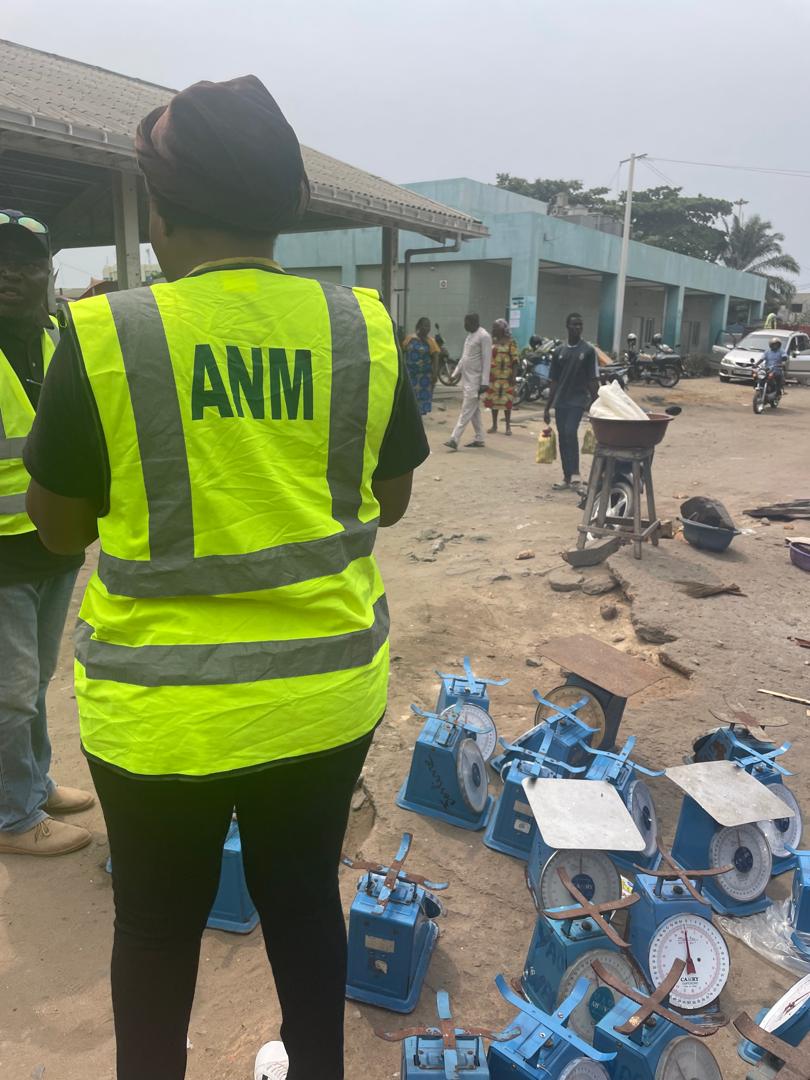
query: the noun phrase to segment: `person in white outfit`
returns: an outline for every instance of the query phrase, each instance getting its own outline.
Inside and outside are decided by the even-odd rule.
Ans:
[[[474,434],[474,440],[466,445],[470,447],[485,447],[484,430],[479,403],[480,395],[488,389],[492,349],[492,340],[489,333],[481,327],[478,314],[472,313],[465,316],[464,325],[467,334],[461,358],[454,372],[454,376],[460,374],[463,396],[461,411],[450,439],[444,444],[456,452],[461,437],[468,424],[472,423]]]

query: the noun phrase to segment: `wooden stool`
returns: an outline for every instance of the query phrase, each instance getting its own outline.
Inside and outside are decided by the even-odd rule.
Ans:
[[[602,537],[620,532],[633,542],[635,558],[640,559],[642,554],[642,542],[648,538],[657,546],[661,522],[656,516],[651,468],[651,463],[654,452],[654,447],[634,448],[616,448],[597,443],[594,453],[582,523],[578,528],[579,534],[576,546],[581,550],[585,545],[589,534],[595,537]],[[611,488],[617,460],[632,461],[633,517],[614,517],[608,513]],[[647,519],[641,519],[642,484],[646,494],[647,508]],[[595,524],[590,521],[598,498],[599,506]]]

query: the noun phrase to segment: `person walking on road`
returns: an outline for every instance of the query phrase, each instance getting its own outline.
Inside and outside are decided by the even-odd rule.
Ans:
[[[485,446],[484,431],[480,407],[480,395],[488,389],[492,350],[492,340],[488,332],[481,327],[478,314],[470,313],[464,318],[464,326],[467,334],[462,355],[453,375],[460,375],[463,394],[461,411],[451,436],[444,444],[455,452],[464,431],[469,423],[473,425],[474,440],[466,446],[480,448]]]
[[[579,469],[579,453],[578,430],[583,414],[597,397],[599,385],[597,356],[594,347],[582,339],[583,319],[579,313],[570,313],[566,320],[568,342],[555,350],[550,366],[550,390],[544,413],[544,424],[550,424],[552,407],[554,407],[563,477],[562,481],[552,484],[553,490],[579,489],[582,485]]]
[[[492,338],[493,343],[489,387],[484,398],[484,406],[492,411],[492,424],[488,433],[495,433],[498,429],[498,411],[503,408],[505,420],[505,434],[511,437],[511,413],[514,397],[515,382],[519,365],[519,355],[517,345],[512,337],[508,322],[504,319],[498,319],[493,323]]]
[[[387,700],[389,619],[383,583],[372,553],[378,528],[394,525],[408,507],[413,471],[430,453],[389,315],[375,292],[286,275],[272,259],[274,236],[300,221],[310,189],[297,137],[262,82],[249,76],[223,83],[198,82],[149,114],[138,127],[135,146],[150,198],[150,239],[167,281],[72,304],[26,450],[29,511],[52,551],[80,552],[99,535],[101,554],[81,607],[76,645],[76,691],[82,741],[108,827],[116,918],[111,972],[118,1080],[181,1080],[186,1072],[186,1042],[203,932],[218,887],[223,845],[236,810],[248,888],[260,916],[282,1012],[281,1039],[260,1050],[262,1070],[274,1080],[342,1080],[346,934],[338,883],[338,868],[352,794]]]
[[[430,336],[431,322],[428,317],[422,317],[416,322],[415,332],[405,339],[402,346],[406,367],[421,415],[425,415],[431,412],[434,387],[438,379],[438,361],[440,349],[434,338]]]
[[[33,423],[44,376],[53,354],[58,333],[46,307],[51,258],[47,225],[17,210],[0,210],[0,853],[53,856],[76,851],[90,843],[90,831],[51,816],[84,811],[95,803],[91,793],[56,785],[49,775],[52,751],[47,729],[46,692],[56,666],[65,620],[82,554],[56,555],[44,548],[24,504],[29,478],[22,460],[23,445]]]

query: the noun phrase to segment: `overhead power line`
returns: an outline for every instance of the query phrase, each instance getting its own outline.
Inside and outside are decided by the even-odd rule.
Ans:
[[[661,157],[650,159],[658,162],[700,167],[716,168],[784,176],[810,179],[810,170],[791,170],[749,165],[737,165],[686,160],[680,159],[670,159]]]

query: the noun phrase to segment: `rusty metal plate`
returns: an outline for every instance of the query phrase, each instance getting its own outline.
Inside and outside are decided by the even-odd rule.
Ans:
[[[731,761],[709,761],[666,768],[667,776],[722,826],[731,827],[768,820],[795,816],[793,810],[766,786]]]
[[[637,658],[631,656],[589,635],[578,634],[553,639],[538,649],[539,653],[561,666],[564,670],[572,672],[622,698],[626,698],[665,677],[665,671]]]
[[[544,840],[551,847],[557,849],[621,851],[644,851],[645,842],[615,786],[606,781],[538,778],[528,777],[521,783]]]

